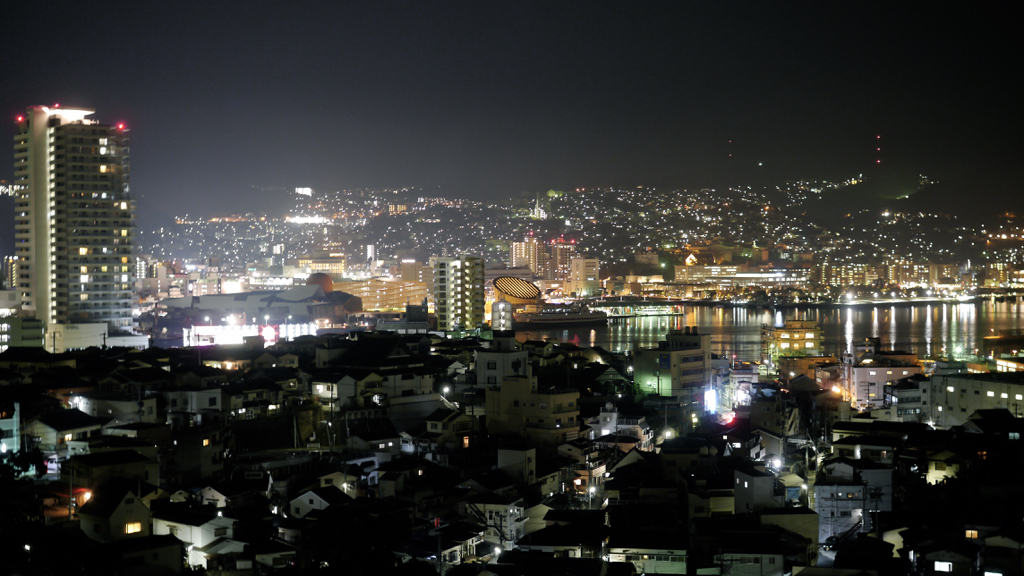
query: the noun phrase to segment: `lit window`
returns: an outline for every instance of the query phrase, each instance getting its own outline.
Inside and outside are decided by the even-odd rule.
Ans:
[[[208,438],[204,438],[203,441],[203,446],[205,447],[210,445],[210,439]]]
[[[82,247],[84,248],[79,248],[79,255],[88,255],[88,250],[90,249]]]
[[[954,392],[954,387],[952,386],[948,386],[947,388],[948,392]]]
[[[876,373],[875,371],[869,371],[869,375],[873,376],[877,374]]]
[[[1006,393],[1001,393],[1001,398],[1006,399],[1008,398],[1008,394]]]
[[[101,165],[100,168],[100,172],[102,173],[106,173],[107,171],[107,166],[105,165]]]
[[[782,343],[780,347],[783,349],[788,349],[790,346],[790,344],[788,343]]]
[[[968,529],[965,532],[965,537],[969,539],[977,539],[978,537],[978,530]]]
[[[73,437],[72,434],[66,434],[64,437],[65,442],[67,442],[71,441]]]
[[[814,333],[806,333],[805,338],[809,339],[813,339],[814,337]]]
[[[995,395],[993,391],[988,391],[987,394],[988,397],[994,397],[994,395]]]
[[[128,534],[138,533],[141,532],[141,526],[142,528],[141,522],[133,522],[125,524],[125,533]]]
[[[952,572],[952,563],[947,561],[935,561],[934,568],[936,572]]]

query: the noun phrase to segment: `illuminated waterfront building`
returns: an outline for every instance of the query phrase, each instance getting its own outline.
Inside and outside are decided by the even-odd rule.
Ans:
[[[784,327],[777,327],[766,325],[762,325],[761,335],[762,359],[774,365],[779,356],[820,356],[823,350],[824,342],[823,330],[819,327],[815,321],[797,320],[785,321]]]
[[[711,335],[699,333],[697,326],[670,330],[665,339],[658,343],[658,347],[650,349],[634,348],[634,382],[640,390],[648,394],[655,394],[676,399],[691,416],[703,413],[703,407],[699,405],[699,400],[710,387],[712,380]]]
[[[575,257],[570,260],[570,271],[567,279],[565,292],[581,297],[591,297],[598,296],[602,293],[599,272],[600,261],[596,258],[585,258]]]
[[[87,118],[94,109],[31,106],[18,120],[14,146],[15,183],[24,187],[15,195],[15,251],[18,258],[18,284],[25,313],[50,325],[84,323],[105,323],[111,326],[127,328],[132,325],[134,270],[133,260],[134,206],[129,190],[129,135],[123,124],[107,125]]]

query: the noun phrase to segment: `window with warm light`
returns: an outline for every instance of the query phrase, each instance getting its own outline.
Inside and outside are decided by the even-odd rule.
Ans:
[[[142,527],[141,522],[130,522],[125,525],[125,534],[130,534],[137,533],[141,532]]]
[[[203,441],[203,446],[205,447],[210,445],[210,439],[208,438],[204,438]]]
[[[965,531],[965,537],[969,539],[977,539],[978,537],[978,530],[968,529],[966,530]]]

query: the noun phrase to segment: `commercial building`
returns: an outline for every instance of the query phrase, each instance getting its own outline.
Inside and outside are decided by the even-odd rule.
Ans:
[[[404,311],[409,304],[415,304],[423,301],[428,295],[428,288],[424,283],[393,279],[372,278],[364,281],[346,282],[337,283],[338,288],[361,299],[363,311]]]
[[[24,186],[15,195],[15,251],[18,258],[17,287],[22,297],[24,313],[49,325],[103,322],[113,327],[130,328],[132,324],[134,205],[129,189],[129,146],[128,131],[123,124],[107,125],[88,119],[94,109],[61,107],[32,106],[18,120],[14,146],[15,185]]]
[[[485,300],[484,293],[484,261],[481,257],[466,255],[455,257],[440,257],[432,258],[435,282],[434,291],[435,310],[438,330],[444,331],[459,330],[472,330],[482,327],[484,319]]]
[[[602,291],[599,273],[600,261],[596,258],[573,257],[570,262],[570,270],[566,285],[565,292],[581,297],[591,297],[600,295]]]
[[[852,400],[855,407],[859,410],[888,407],[892,405],[892,387],[898,381],[921,373],[922,369],[918,362],[916,355],[903,352],[881,350],[879,338],[866,338],[862,343],[855,345],[854,351],[842,353],[842,387]]]
[[[676,330],[670,330],[665,340],[660,342],[657,348],[650,349],[634,348],[634,382],[639,389],[648,394],[655,394],[676,399],[692,419],[703,412],[703,397],[712,387],[711,334],[699,334],[697,326]]]
[[[790,356],[794,355],[817,356],[822,355],[824,338],[822,329],[818,326],[816,321],[798,320],[789,320],[781,327],[762,325],[761,334],[762,360],[774,365],[779,356]]]
[[[966,424],[973,414],[980,410],[1006,409],[1017,418],[1024,414],[1024,372],[992,372],[994,373],[932,375],[931,380],[920,377],[900,382],[894,389],[894,402],[897,407],[897,418],[906,422],[923,422],[939,429],[948,429]]]

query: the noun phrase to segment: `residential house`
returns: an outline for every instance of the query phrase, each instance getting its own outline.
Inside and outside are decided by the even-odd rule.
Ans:
[[[237,520],[219,515],[208,508],[196,508],[186,504],[165,506],[153,513],[152,530],[153,535],[172,535],[184,543],[188,554],[189,567],[206,569],[210,568],[210,560],[217,555],[239,553],[243,551],[245,543],[234,540],[234,530]]]
[[[815,507],[820,519],[820,530],[819,543],[830,537],[843,534],[858,527],[861,532],[869,532],[873,523],[869,512],[892,512],[893,492],[893,468],[864,459],[854,460],[843,457],[833,457],[825,460],[815,483]]]
[[[109,542],[129,538],[145,537],[150,535],[150,510],[130,486],[135,483],[119,479],[93,488],[91,497],[79,510],[80,528],[89,538],[101,542]]]
[[[89,415],[110,420],[109,425],[117,425],[136,422],[151,423],[157,423],[160,417],[157,411],[157,398],[152,396],[135,397],[119,392],[111,392],[81,391],[70,395],[69,403]]]
[[[354,499],[338,488],[327,486],[304,492],[289,502],[288,509],[288,517],[303,518],[313,510],[323,510],[331,506],[344,506]]]
[[[101,435],[103,426],[110,420],[106,418],[93,417],[77,409],[71,409],[44,413],[28,421],[25,426],[25,434],[29,440],[27,447],[39,449],[45,454],[58,454],[63,455],[67,449],[67,442]]]
[[[116,450],[76,455],[63,462],[60,471],[62,483],[69,483],[88,488],[93,488],[117,478],[127,478],[156,484],[160,484],[159,463],[135,450],[129,449]]]

